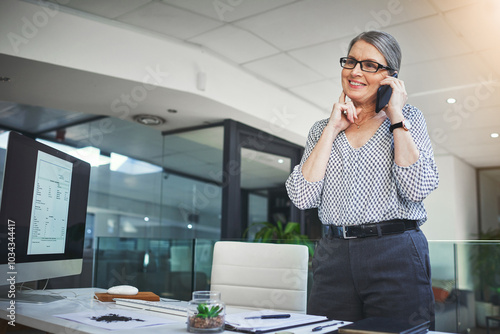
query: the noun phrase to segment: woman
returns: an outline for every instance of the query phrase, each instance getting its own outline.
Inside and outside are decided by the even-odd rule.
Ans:
[[[430,280],[430,269],[427,240],[419,228],[426,220],[426,213],[422,201],[438,185],[438,174],[424,118],[418,109],[406,103],[407,95],[403,81],[392,76],[400,71],[401,52],[397,41],[388,33],[372,31],[363,33],[351,41],[347,57],[341,58],[342,73],[341,78],[343,90],[328,119],[316,122],[310,131],[301,163],[295,167],[286,184],[289,197],[299,209],[318,207],[319,218],[329,229],[317,246],[313,262],[314,281],[308,305],[308,313],[327,316],[334,319],[353,321],[374,316],[407,318],[410,324],[433,319],[434,303]],[[389,85],[393,91],[388,103],[379,113],[375,110],[378,88]]]

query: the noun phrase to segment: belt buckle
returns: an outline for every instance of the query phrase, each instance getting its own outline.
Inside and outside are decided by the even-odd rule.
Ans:
[[[356,236],[347,236],[346,233],[347,232],[346,227],[345,225],[342,225],[342,230],[343,238],[346,239],[353,239],[358,237]]]

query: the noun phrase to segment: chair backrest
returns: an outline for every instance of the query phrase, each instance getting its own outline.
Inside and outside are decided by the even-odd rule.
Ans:
[[[215,244],[211,280],[211,290],[221,292],[221,299],[227,305],[244,307],[250,309],[268,309],[301,313],[306,313],[308,265],[309,256],[307,247],[303,245],[278,244],[220,241]]]

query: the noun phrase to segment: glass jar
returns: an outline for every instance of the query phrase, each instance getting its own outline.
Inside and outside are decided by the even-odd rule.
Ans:
[[[197,333],[210,333],[221,332],[224,330],[225,318],[225,305],[220,298],[220,292],[212,291],[196,291],[192,293],[192,300],[188,303],[187,322],[187,328],[188,332]]]

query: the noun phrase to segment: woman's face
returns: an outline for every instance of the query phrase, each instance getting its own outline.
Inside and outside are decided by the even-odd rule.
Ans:
[[[354,69],[342,69],[341,79],[344,92],[352,101],[362,104],[374,104],[376,99],[376,94],[382,80],[388,75],[387,70],[381,69],[374,73],[365,72],[361,70],[359,62]],[[362,40],[358,40],[352,47],[349,53],[348,57],[354,58],[358,61],[369,60],[374,61],[383,65],[387,66],[384,56],[372,45]]]

